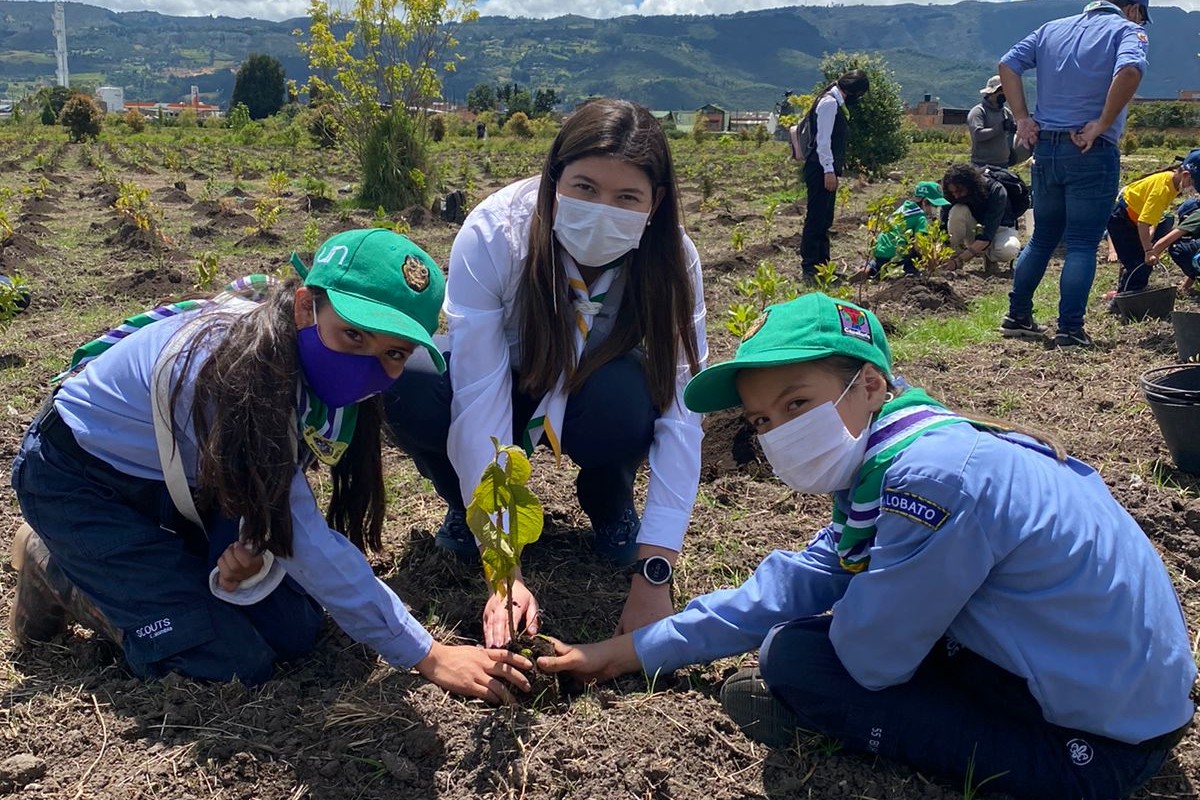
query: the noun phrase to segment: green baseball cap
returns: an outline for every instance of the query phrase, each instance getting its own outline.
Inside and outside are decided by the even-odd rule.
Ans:
[[[769,306],[752,325],[742,340],[733,359],[703,370],[688,383],[684,393],[685,404],[693,411],[706,413],[742,405],[736,386],[736,375],[740,369],[770,367],[815,360],[837,355],[858,359],[876,365],[886,376],[891,377],[891,353],[881,324],[873,313],[849,302],[838,300],[814,291],[786,303]]]
[[[913,193],[915,197],[928,200],[932,204],[936,206],[946,206],[951,204],[944,197],[938,183],[934,181],[921,181],[916,186]]]
[[[351,230],[334,235],[321,244],[314,255],[312,267],[306,267],[293,252],[292,264],[304,280],[304,286],[324,288],[336,313],[351,324],[364,330],[394,336],[415,342],[427,350],[440,373],[445,371],[445,360],[431,337],[438,327],[439,313],[445,293],[445,279],[436,262],[410,239],[385,228]]]

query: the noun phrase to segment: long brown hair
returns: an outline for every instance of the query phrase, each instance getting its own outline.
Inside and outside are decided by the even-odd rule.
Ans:
[[[292,554],[292,521],[289,489],[297,465],[296,388],[300,373],[294,307],[298,278],[274,288],[258,307],[240,314],[215,309],[204,313],[209,319],[181,355],[180,380],[172,390],[172,425],[175,404],[194,359],[212,348],[197,372],[191,414],[199,449],[197,475],[200,508],[218,509],[223,516],[243,519],[242,537],[253,549],[266,549],[285,558]],[[374,397],[360,403],[353,439],[337,464],[331,468],[333,491],[326,517],[327,525],[344,533],[357,548],[380,550],[385,501],[381,459],[382,400]],[[318,303],[326,299],[323,289],[309,287]]]
[[[556,137],[544,165],[530,231],[530,250],[518,287],[521,342],[520,389],[534,397],[550,392],[564,373],[568,391],[577,391],[595,370],[641,344],[646,350],[645,368],[650,395],[661,412],[674,401],[680,344],[693,375],[698,371],[699,359],[693,316],[695,294],[680,234],[679,194],[669,148],[662,128],[645,107],[622,100],[602,99],[586,103],[569,118]],[[637,248],[626,257],[627,282],[613,330],[605,341],[576,364],[576,334],[565,272],[556,251],[553,223],[556,183],[569,163],[591,156],[614,156],[642,169],[660,200]]]

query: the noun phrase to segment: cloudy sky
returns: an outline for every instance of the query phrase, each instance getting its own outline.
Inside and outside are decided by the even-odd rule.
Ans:
[[[789,5],[827,5],[831,3],[806,0],[796,3],[788,3],[781,0],[513,0],[478,0],[478,9],[484,14],[532,17],[550,17],[570,13],[593,17],[610,17],[636,13],[645,14],[705,14],[728,13]],[[83,0],[88,3],[119,11],[148,10],[174,15],[198,15],[221,14],[236,17],[250,16],[266,19],[279,20],[306,15],[308,0]],[[1190,10],[1200,10],[1200,0],[1154,0],[1153,5],[1174,5]],[[849,0],[843,4],[865,4],[876,5],[893,4],[899,0]],[[954,2],[958,0],[921,0],[927,3]]]

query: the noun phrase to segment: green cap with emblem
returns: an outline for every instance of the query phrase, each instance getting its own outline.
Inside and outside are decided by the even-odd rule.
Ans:
[[[945,199],[938,183],[933,181],[922,181],[916,184],[914,191],[914,196],[918,198],[927,200],[932,204],[939,207],[950,205],[949,201]]]
[[[325,289],[335,312],[349,323],[364,330],[398,337],[417,343],[428,351],[439,372],[445,372],[445,360],[431,337],[438,327],[439,313],[445,293],[445,279],[436,261],[408,238],[385,228],[351,230],[334,235],[321,244],[314,255],[312,267],[306,267],[296,254],[292,255],[292,264],[304,280],[304,285]]]
[[[690,410],[705,413],[738,406],[742,403],[736,387],[736,374],[742,369],[771,367],[838,356],[853,358],[875,365],[887,376],[891,378],[891,353],[881,324],[873,313],[849,302],[832,298],[822,293],[811,292],[786,303],[769,306],[746,333],[732,360],[709,367],[695,376],[685,388],[684,401]]]

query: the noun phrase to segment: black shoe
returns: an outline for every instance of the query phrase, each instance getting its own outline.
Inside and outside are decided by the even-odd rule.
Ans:
[[[1003,318],[1000,328],[1001,335],[1008,338],[1042,338],[1044,334],[1044,328],[1033,320],[1032,317],[1019,317],[1007,315]]]
[[[451,553],[461,561],[470,564],[476,564],[480,563],[479,549],[474,536],[467,525],[465,511],[449,509],[446,514],[442,524],[435,535],[435,544],[438,548]]]
[[[598,523],[593,521],[594,540],[593,547],[597,554],[619,566],[626,566],[636,561],[637,545],[637,536],[640,531],[640,521],[635,509],[627,508],[616,520]]]
[[[1054,338],[1055,345],[1060,348],[1071,347],[1077,347],[1090,348],[1094,347],[1094,342],[1082,327],[1071,329],[1059,329]]]
[[[787,747],[795,741],[798,721],[793,712],[771,693],[757,668],[744,668],[728,678],[721,688],[720,697],[723,708],[749,738],[772,747]]]

